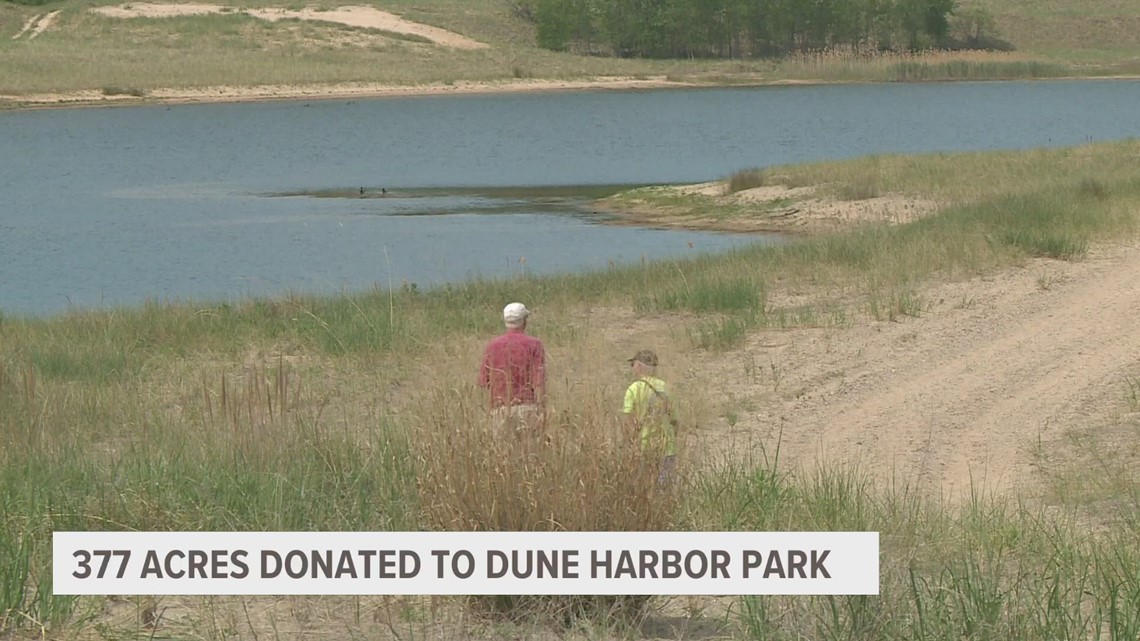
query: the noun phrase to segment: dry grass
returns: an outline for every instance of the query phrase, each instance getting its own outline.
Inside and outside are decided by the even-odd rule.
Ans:
[[[779,64],[774,74],[784,78],[816,78],[837,81],[887,81],[968,80],[1055,77],[1075,73],[1062,64],[1044,64],[1039,62],[1028,52],[956,51],[895,52],[846,48],[793,55]]]
[[[1137,62],[1137,51],[1140,46],[1140,14],[1131,0],[1097,0],[1093,2],[1074,2],[1070,0],[1038,0],[1030,3],[1020,0],[976,0],[973,4],[983,7],[993,15],[998,36],[1012,43],[1020,50],[1047,55],[1053,59],[1074,59],[1084,51],[1090,60],[1116,58]]]
[[[0,93],[14,95],[124,87],[135,93],[150,93],[161,88],[359,83],[412,86],[439,83],[586,78],[604,76],[659,78],[699,84],[750,84],[787,81],[876,81],[1020,78],[1140,72],[1137,50],[1138,19],[1125,0],[1100,0],[1076,12],[1069,3],[1054,0],[1043,6],[1027,7],[1008,0],[989,0],[986,5],[997,18],[999,35],[1013,42],[1019,53],[943,52],[904,55],[835,51],[799,56],[783,61],[657,61],[602,58],[544,51],[534,45],[534,26],[512,17],[506,2],[475,3],[468,0],[394,0],[379,7],[405,17],[491,44],[489,51],[455,51],[375,31],[292,21],[269,24],[238,14],[147,20],[124,20],[101,17],[86,11],[87,3],[66,3],[51,28],[34,39],[11,40],[28,18],[43,12],[34,7],[0,4]],[[294,6],[260,1],[234,3],[235,7]],[[336,4],[323,0],[315,6],[332,9]]]
[[[412,440],[420,465],[417,480],[427,528],[450,531],[666,531],[677,527],[677,496],[672,487],[657,485],[658,459],[644,455],[618,423],[613,400],[588,392],[569,399],[570,403],[553,411],[541,433],[495,434],[481,395],[473,389],[436,389],[425,393]],[[471,604],[479,611],[515,620],[542,615],[569,622],[579,617],[604,620],[623,618],[630,622],[640,616],[648,602],[648,597],[501,596],[471,598]]]
[[[758,168],[754,168],[736,172],[729,177],[725,189],[726,193],[733,194],[739,192],[764,186],[768,178],[764,170]]]
[[[893,155],[876,155],[855,160],[769,168],[773,183],[791,186],[830,185],[841,191],[851,189],[861,192],[894,193],[927,199],[946,205],[976,202],[1002,194],[1025,194],[1037,192],[1060,184],[1085,185],[1079,188],[1082,193],[1108,183],[1126,182],[1134,176],[1140,145],[1135,140],[1050,149],[924,155],[921,162],[915,156]]]
[[[1057,527],[1037,514],[978,502],[957,513],[907,496],[891,496],[840,470],[814,479],[784,479],[765,463],[709,465],[681,435],[690,473],[682,496],[661,493],[616,422],[627,356],[640,347],[655,347],[689,428],[748,410],[746,398],[721,406],[711,396],[731,388],[732,380],[699,380],[680,364],[708,357],[693,345],[731,346],[756,325],[782,323],[777,294],[841,284],[863,312],[884,315],[918,313],[924,279],[990,272],[1026,255],[1079,255],[1090,240],[1132,237],[1138,202],[1134,142],[1059,150],[994,154],[863,159],[847,163],[780,168],[781,180],[826,179],[890,191],[907,187],[950,202],[976,203],[907,225],[835,235],[781,248],[636,267],[604,274],[465,285],[440,291],[257,301],[238,307],[169,307],[0,321],[0,551],[6,572],[0,575],[0,609],[15,607],[0,626],[30,635],[27,616],[43,623],[50,634],[126,638],[140,633],[199,638],[290,638],[338,634],[369,638],[533,637],[549,633],[532,619],[578,613],[635,618],[643,601],[487,599],[437,610],[409,599],[163,600],[169,623],[158,631],[140,626],[139,617],[155,604],[102,600],[77,602],[36,592],[48,563],[52,529],[382,530],[387,529],[871,529],[884,531],[888,563],[882,599],[746,599],[742,638],[959,638],[968,625],[987,638],[1093,638],[1085,624],[1119,616],[1112,639],[1138,638],[1140,589],[1135,577],[1137,483],[1126,458],[1104,457],[1103,450],[1135,454],[1132,421],[1081,460],[1104,460],[1107,473],[1076,465],[1053,488],[1059,501],[1109,501],[1127,518],[1103,539]],[[482,342],[498,331],[497,307],[517,295],[539,309],[532,332],[546,340],[554,377],[549,441],[527,447],[490,436],[482,392],[471,387]],[[469,613],[520,614],[529,619],[497,630]],[[1048,617],[1080,618],[1061,627],[1034,618],[1046,602]],[[824,322],[822,303],[789,323]],[[1019,572],[1026,559],[1049,563],[1047,574]],[[960,606],[980,595],[997,608],[982,612]],[[1135,410],[1135,386],[1127,379],[1121,403]],[[765,364],[751,361],[743,375],[756,377]],[[1048,601],[1063,593],[1071,604]]]

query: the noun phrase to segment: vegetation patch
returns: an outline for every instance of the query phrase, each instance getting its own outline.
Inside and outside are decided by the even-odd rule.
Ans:
[[[882,190],[906,188],[943,203],[941,210],[906,224],[876,224],[718,255],[614,268],[590,274],[484,281],[421,290],[413,287],[328,297],[287,297],[234,304],[160,305],[38,319],[3,316],[0,327],[0,633],[12,635],[207,635],[245,601],[193,603],[198,623],[171,621],[156,631],[142,620],[108,624],[107,602],[52,595],[50,588],[51,531],[62,530],[382,531],[389,530],[879,530],[883,552],[881,597],[741,598],[724,622],[737,638],[902,638],[1136,639],[1140,628],[1138,496],[1135,470],[1135,371],[1119,382],[1120,423],[1074,436],[1074,465],[1043,457],[1048,493],[1007,499],[978,494],[955,506],[936,502],[912,487],[873,487],[856,468],[829,468],[807,475],[781,469],[777,450],[771,459],[693,458],[674,493],[659,491],[616,424],[617,373],[591,370],[589,386],[568,379],[553,382],[550,441],[508,447],[490,431],[482,396],[466,367],[479,339],[500,330],[496,301],[521,299],[554,321],[540,327],[544,341],[569,358],[593,358],[602,342],[589,310],[618,310],[633,324],[642,317],[664,317],[678,340],[693,348],[732,349],[759,327],[841,325],[855,315],[900,322],[928,312],[923,283],[989,273],[1039,255],[1078,261],[1090,245],[1134,238],[1140,195],[1133,141],[1046,151],[867,158],[844,163],[772,168],[773,183],[822,176],[837,184],[874,179]],[[466,613],[508,621],[503,626],[588,626],[615,619],[635,624],[656,606],[642,599],[487,599],[453,604]],[[369,616],[351,618],[361,601],[329,599],[340,608],[335,625],[367,637]],[[695,393],[684,400],[684,429],[709,421],[708,400]],[[629,192],[667,200],[670,188]],[[242,623],[268,637],[274,624]]]
[[[946,44],[950,36],[950,16],[954,6],[951,0],[890,0],[883,2],[848,0],[842,6],[797,1],[776,3],[728,2],[715,9],[695,0],[677,0],[667,3],[647,4],[623,0],[536,0],[515,3],[514,15],[535,20],[539,45],[554,50],[604,51],[616,56],[677,57],[719,57],[734,58],[779,56],[838,47],[855,47],[874,42],[870,50],[919,50]]]
[[[891,80],[903,82],[916,81],[970,80],[1002,80],[1064,77],[1070,74],[1070,70],[1058,64],[1038,61],[980,61],[956,60],[952,61],[928,62],[924,61],[902,62],[894,64],[888,73]]]
[[[728,179],[727,189],[728,193],[735,193],[746,190],[764,186],[771,181],[763,169],[755,168],[735,172]]]
[[[87,94],[118,86],[168,98],[217,99],[219,86],[228,89],[227,99],[249,94],[249,87],[279,86],[276,98],[305,85],[308,95],[324,86],[352,83],[412,87],[461,82],[488,83],[527,81],[528,86],[554,81],[635,78],[647,83],[699,86],[750,85],[789,81],[864,82],[968,80],[1138,74],[1135,54],[1140,26],[1126,2],[1095,0],[1074,11],[1069,0],[1027,4],[1010,0],[989,0],[957,5],[951,13],[943,0],[921,2],[855,3],[841,11],[826,3],[805,19],[806,3],[787,3],[776,12],[795,20],[783,25],[766,5],[728,7],[723,15],[686,2],[639,6],[591,0],[517,0],[511,3],[473,3],[469,0],[435,0],[390,6],[401,26],[354,26],[352,35],[327,20],[355,21],[359,17],[332,5],[282,7],[266,1],[240,7],[217,6],[218,15],[154,20],[103,18],[67,1],[48,18],[36,0],[0,1],[0,21],[14,37],[26,24],[28,36],[0,39],[5,73],[0,81],[0,96],[15,101],[101,102]],[[304,12],[307,28],[251,18],[252,14],[281,18],[280,10]],[[424,46],[449,34],[472,49]],[[559,51],[540,47],[548,31],[564,43]],[[935,12],[929,25],[913,10],[921,4]],[[557,16],[552,32],[538,23],[538,14]],[[130,8],[153,7],[171,10],[178,5],[134,4]],[[651,20],[631,19],[641,12],[654,13]],[[194,91],[202,86],[215,89],[204,97]],[[860,39],[852,34],[870,30],[874,34]],[[855,30],[842,28],[861,18]],[[306,54],[282,57],[282,51]]]
[[[115,86],[107,86],[100,89],[104,96],[126,96],[143,97],[148,94],[145,90],[138,88],[131,88]]]

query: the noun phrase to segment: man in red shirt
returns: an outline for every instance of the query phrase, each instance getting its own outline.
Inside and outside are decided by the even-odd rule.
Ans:
[[[536,430],[542,427],[545,411],[545,353],[542,341],[525,333],[530,311],[520,302],[505,306],[503,316],[506,332],[488,343],[485,350],[479,376],[479,386],[489,389],[493,423],[497,433]]]

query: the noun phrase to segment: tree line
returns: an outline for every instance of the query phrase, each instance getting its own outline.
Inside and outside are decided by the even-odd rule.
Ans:
[[[948,38],[955,0],[510,0],[516,14],[536,23],[538,44],[543,48],[629,57],[675,58],[725,58],[772,57],[837,48],[913,51],[943,45]]]

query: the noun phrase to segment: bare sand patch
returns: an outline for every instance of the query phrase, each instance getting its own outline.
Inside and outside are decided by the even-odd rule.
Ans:
[[[18,39],[31,29],[34,24],[40,19],[41,15],[37,14],[30,17],[26,20],[19,32],[12,36],[12,40]]]
[[[0,94],[0,101],[27,107],[83,106],[120,103],[156,102],[165,104],[243,102],[283,100],[322,100],[463,94],[552,92],[559,91],[652,89],[694,86],[689,83],[672,81],[662,77],[639,77],[614,76],[565,80],[515,79],[495,81],[463,81],[417,85],[395,85],[365,82],[312,85],[268,85],[244,86],[176,87],[153,89],[142,96],[128,95],[108,95],[98,90],[10,95]]]
[[[33,39],[35,38],[46,30],[60,13],[58,10],[49,13],[42,18],[29,35],[29,39]]]
[[[730,193],[724,180],[696,184],[653,188],[642,197],[635,193],[602,201],[599,207],[619,217],[617,222],[647,226],[742,232],[769,232],[814,233],[833,231],[867,223],[905,223],[936,212],[939,205],[932,201],[891,194],[856,200],[842,200],[824,194],[816,187],[789,187],[782,185],[763,186]],[[672,196],[688,197],[674,200]]]
[[[693,349],[684,328],[699,317],[676,313],[643,315],[628,306],[596,307],[559,316],[559,323],[598,329],[594,338],[571,349],[551,347],[549,365],[568,386],[598,386],[618,404],[625,379],[620,360],[647,346],[659,351],[663,375],[683,407],[682,457],[697,467],[726,458],[768,464],[809,476],[823,466],[860,470],[880,489],[906,487],[918,494],[940,496],[953,503],[969,498],[971,492],[1032,497],[1044,492],[1043,457],[1065,457],[1073,434],[1108,432],[1129,414],[1127,377],[1140,370],[1140,334],[1134,331],[1136,307],[1140,307],[1140,247],[1105,247],[1076,262],[1039,258],[996,274],[952,282],[933,282],[914,286],[921,310],[917,315],[876,320],[863,302],[853,306],[846,322],[838,326],[755,330],[740,347],[724,352]],[[468,362],[461,371],[475,371],[481,340],[468,336],[446,358]],[[833,298],[828,292],[781,291],[769,303],[792,305]],[[1140,465],[1134,449],[1130,460]]]
[[[791,223],[816,227],[826,226],[841,227],[865,223],[906,223],[936,211],[938,205],[933,201],[910,198],[896,194],[891,194],[856,200],[838,200],[817,195],[819,189],[812,187],[789,188],[783,185],[759,187],[743,190],[727,197],[735,203],[752,203],[760,205],[789,202],[785,207],[769,207],[769,211]]]
[[[1038,472],[1041,455],[1062,451],[1071,434],[1113,425],[1127,410],[1124,400],[1125,376],[1140,366],[1140,336],[1134,330],[1135,309],[1140,305],[1140,247],[1100,249],[1082,263],[1040,259],[991,277],[931,285],[916,292],[924,304],[919,316],[877,321],[864,311],[855,313],[849,327],[761,330],[750,336],[743,348],[727,353],[690,352],[686,378],[703,382],[722,415],[695,436],[692,454],[702,457],[779,452],[779,467],[810,473],[821,465],[857,466],[881,487],[904,485],[956,501],[974,491],[1001,493],[1016,491],[1032,495],[1042,479]]]
[[[726,184],[722,181],[710,181],[712,182],[699,183],[687,185],[680,185],[672,188],[678,193],[685,195],[696,195],[710,197],[717,197],[726,195]]]
[[[157,18],[229,13],[240,13],[269,21],[293,19],[336,23],[354,27],[375,29],[424,38],[438,45],[460,49],[483,49],[489,45],[447,30],[403,19],[395,14],[364,6],[347,6],[325,11],[308,8],[297,10],[278,8],[257,9],[253,8],[236,9],[220,5],[187,3],[175,4],[131,3],[117,6],[95,7],[91,11],[108,17],[121,18]]]
[[[26,32],[28,35],[28,40],[34,39],[46,30],[61,12],[57,10],[46,14],[37,14],[29,18],[25,22],[21,30],[12,37],[13,40],[20,39]]]

